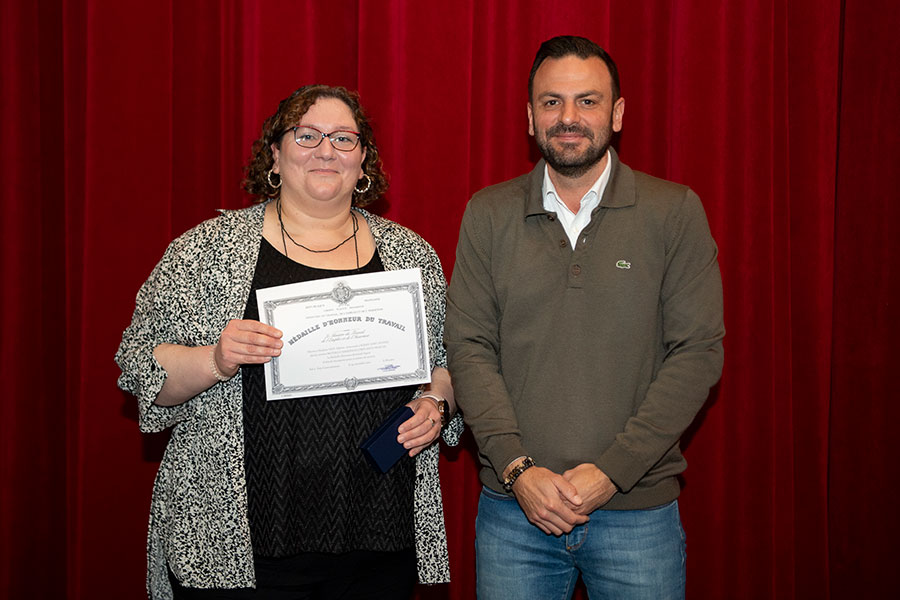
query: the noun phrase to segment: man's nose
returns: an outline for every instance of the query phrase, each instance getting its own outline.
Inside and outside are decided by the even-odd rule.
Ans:
[[[576,122],[579,118],[576,106],[574,102],[564,102],[561,110],[560,119],[563,123],[568,124]]]

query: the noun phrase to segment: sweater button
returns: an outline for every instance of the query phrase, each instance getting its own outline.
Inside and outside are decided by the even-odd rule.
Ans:
[[[555,215],[551,213],[547,215],[548,219],[552,222],[553,221],[555,221]]]
[[[559,242],[560,249],[561,248],[565,248],[567,244],[566,241],[567,240],[561,239]]]
[[[577,264],[572,266],[572,271],[573,275],[578,276],[579,276],[581,272],[581,266]]]

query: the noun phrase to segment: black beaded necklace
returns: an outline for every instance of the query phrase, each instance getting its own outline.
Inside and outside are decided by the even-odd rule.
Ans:
[[[351,239],[354,239],[354,244],[356,264],[356,268],[359,269],[359,259],[357,234],[359,226],[356,214],[351,209],[351,216],[353,223],[353,230],[350,236],[345,239],[332,248],[325,250],[317,250],[309,248],[293,239],[294,238],[286,230],[283,222],[280,197],[276,203],[276,210],[278,217],[281,230],[285,256],[288,256],[285,236],[295,245],[311,253],[329,253],[336,250],[345,244]]]

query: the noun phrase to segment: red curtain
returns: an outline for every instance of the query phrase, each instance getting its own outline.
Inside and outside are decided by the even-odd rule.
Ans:
[[[474,190],[525,172],[538,157],[525,129],[526,79],[539,42],[561,33],[586,35],[608,48],[619,64],[626,109],[619,154],[630,166],[693,186],[702,198],[720,249],[728,329],[724,376],[684,441],[688,461],[681,506],[688,537],[689,598],[829,598],[886,596],[900,525],[893,501],[898,491],[890,447],[900,410],[889,374],[900,322],[891,310],[899,295],[900,102],[900,6],[890,0],[771,0],[767,2],[554,0],[435,3],[361,0],[177,1],[138,4],[99,0],[0,1],[0,133],[2,204],[0,223],[0,367],[5,390],[0,417],[0,596],[12,598],[137,598],[143,596],[145,538],[151,483],[167,438],[137,433],[134,400],[117,390],[112,356],[133,309],[134,294],[171,239],[221,208],[247,205],[239,187],[241,169],[263,120],[297,86],[318,81],[358,89],[372,116],[392,188],[376,211],[415,229],[435,246],[450,276],[461,212]],[[461,449],[443,449],[442,468],[453,584],[418,591],[421,598],[474,598],[474,519],[478,490],[473,446],[470,438]]]

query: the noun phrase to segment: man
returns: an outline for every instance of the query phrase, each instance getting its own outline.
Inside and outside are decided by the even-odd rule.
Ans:
[[[449,295],[445,337],[456,396],[480,448],[482,492],[476,524],[477,587],[480,599],[569,597],[580,572],[591,597],[664,599],[684,597],[685,547],[676,499],[680,492],[677,476],[686,467],[678,442],[721,373],[723,328],[721,286],[716,249],[699,198],[688,188],[630,170],[610,147],[611,136],[622,129],[625,104],[614,62],[604,50],[585,38],[565,36],[546,41],[537,52],[529,81],[528,123],[543,157],[531,173],[480,191],[471,200],[464,215]]]

